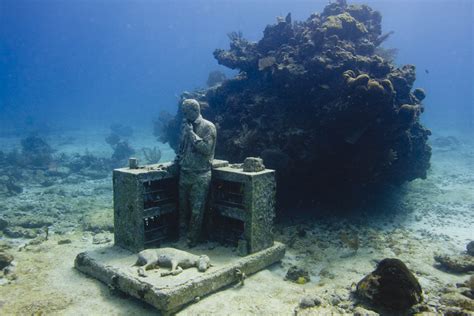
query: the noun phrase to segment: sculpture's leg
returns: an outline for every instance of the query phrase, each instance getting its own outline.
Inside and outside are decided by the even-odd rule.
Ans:
[[[171,263],[171,272],[174,272],[176,269],[178,265],[178,262],[176,260],[172,260]]]
[[[209,191],[209,188],[211,180],[211,171],[200,173],[196,173],[195,178],[190,195],[191,212],[191,216],[188,235],[188,242],[189,246],[194,246],[198,241],[201,235],[204,214]]]
[[[179,199],[178,203],[179,209],[179,237],[183,239],[186,235],[190,214],[190,206],[189,199],[191,187],[191,184],[188,173],[181,172],[179,176]]]
[[[158,264],[155,262],[151,262],[153,263],[149,263],[147,264],[143,267],[145,271],[146,271],[159,268]]]
[[[176,266],[178,267],[173,271],[172,272],[171,274],[174,276],[179,274],[184,271],[183,270],[180,266]]]

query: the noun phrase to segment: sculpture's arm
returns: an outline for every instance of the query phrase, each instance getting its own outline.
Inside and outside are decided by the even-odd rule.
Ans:
[[[187,131],[185,126],[186,122],[183,121],[183,122],[181,126],[180,136],[179,147],[176,154],[175,158],[174,163],[178,165],[181,158],[183,154],[184,149],[187,135]]]
[[[216,138],[216,132],[215,127],[211,126],[206,131],[205,135],[202,137],[198,136],[195,132],[191,132],[190,135],[191,135],[193,144],[197,151],[204,155],[208,155],[211,154],[212,149],[213,150]]]

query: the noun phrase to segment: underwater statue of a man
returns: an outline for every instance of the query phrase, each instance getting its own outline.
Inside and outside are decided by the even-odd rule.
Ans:
[[[193,99],[187,99],[182,102],[181,109],[184,117],[182,126],[180,144],[175,162],[179,168],[179,217],[180,239],[187,235],[187,241],[189,246],[194,246],[200,237],[202,230],[204,214],[211,180],[211,168],[215,150],[216,138],[216,129],[213,123],[204,119],[201,114],[199,102]]]

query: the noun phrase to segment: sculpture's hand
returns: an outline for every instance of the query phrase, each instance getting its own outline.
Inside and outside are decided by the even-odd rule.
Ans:
[[[185,134],[189,134],[189,133],[193,132],[193,127],[191,123],[187,122],[185,122],[183,128],[183,130]]]

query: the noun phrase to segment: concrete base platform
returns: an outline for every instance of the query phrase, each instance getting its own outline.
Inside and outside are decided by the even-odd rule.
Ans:
[[[248,276],[282,259],[285,253],[285,246],[277,242],[271,247],[244,257],[237,256],[231,248],[217,247],[211,250],[204,248],[182,249],[198,255],[205,254],[209,256],[213,265],[204,273],[198,272],[196,268],[185,269],[180,275],[161,277],[159,273],[164,270],[151,270],[146,272],[146,277],[139,276],[137,270],[133,265],[136,261],[137,255],[121,248],[113,246],[101,248],[78,254],[75,260],[76,269],[113,287],[127,294],[149,303],[161,311],[167,313],[174,313],[184,306],[220,289],[231,284],[239,282],[240,278],[236,272],[237,268]]]

